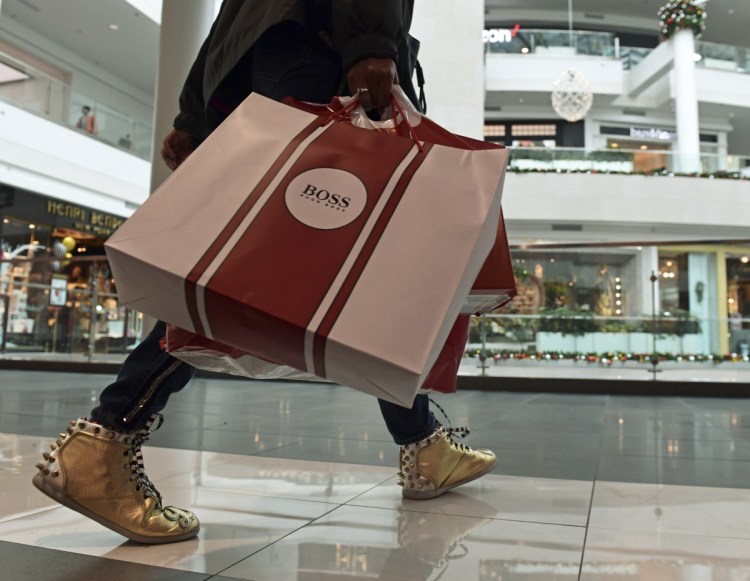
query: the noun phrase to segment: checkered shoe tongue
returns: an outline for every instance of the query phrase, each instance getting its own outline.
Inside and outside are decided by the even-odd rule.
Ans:
[[[153,498],[161,509],[163,508],[161,495],[145,473],[144,462],[141,447],[149,438],[152,432],[158,430],[161,426],[163,422],[163,415],[159,414],[153,414],[149,419],[144,428],[133,436],[132,445],[132,453],[130,465],[132,473],[131,479],[136,481],[136,490],[143,490],[145,496]]]

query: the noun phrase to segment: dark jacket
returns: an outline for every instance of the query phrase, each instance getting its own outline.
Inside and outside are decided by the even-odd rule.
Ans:
[[[191,69],[180,96],[180,112],[174,123],[175,128],[185,129],[198,140],[202,140],[208,132],[205,119],[206,108],[217,88],[265,31],[276,24],[287,21],[298,21],[311,34],[318,35],[341,56],[343,72],[360,60],[370,57],[391,58],[396,62],[400,83],[408,96],[418,106],[415,91],[411,81],[419,45],[408,33],[411,23],[414,0],[224,0],[219,13]]]

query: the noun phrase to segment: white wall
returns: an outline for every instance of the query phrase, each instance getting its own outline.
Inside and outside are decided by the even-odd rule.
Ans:
[[[51,123],[45,119],[4,103],[0,103],[0,182],[121,216],[129,216],[137,205],[147,198],[149,190],[150,163],[114,147],[109,146],[75,130]]]
[[[484,80],[482,31],[484,26],[484,3],[462,0],[431,1],[416,2],[411,34],[421,41],[419,60],[424,70],[426,81],[425,89],[429,117],[453,132],[479,139],[483,138],[484,112]]]
[[[532,55],[488,54],[486,58],[487,91],[540,92],[552,93],[554,83],[568,68],[575,68],[583,72],[590,84],[593,94],[620,95],[623,90],[623,74],[621,62],[611,59],[592,57],[559,57]]]
[[[750,236],[750,182],[735,180],[627,175],[604,175],[541,173],[516,174],[510,172],[506,178],[503,199],[504,214],[509,224],[514,221],[527,221],[529,225],[558,223],[597,224],[602,228],[602,240],[613,239],[607,233],[606,224],[645,227],[672,227],[675,239],[682,240],[689,239],[695,231],[709,229],[720,239],[722,227],[734,229],[745,237]]]

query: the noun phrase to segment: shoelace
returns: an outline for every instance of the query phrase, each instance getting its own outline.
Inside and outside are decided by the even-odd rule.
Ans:
[[[145,473],[144,462],[141,447],[149,438],[152,432],[159,429],[163,423],[164,419],[162,414],[153,414],[149,419],[143,429],[138,432],[133,436],[131,444],[131,449],[125,453],[131,455],[131,460],[129,466],[131,470],[131,481],[136,481],[136,490],[139,491],[143,490],[144,495],[144,499],[150,497],[157,503],[159,509],[163,511],[161,495]],[[153,424],[158,420],[155,426]]]
[[[429,398],[430,403],[439,409],[448,424],[447,428],[440,422],[436,418],[436,423],[444,429],[449,435],[451,439],[451,443],[462,450],[466,450],[469,448],[465,445],[454,441],[452,437],[464,438],[470,434],[470,430],[468,426],[452,427],[450,419],[444,409],[436,402],[431,398]]]

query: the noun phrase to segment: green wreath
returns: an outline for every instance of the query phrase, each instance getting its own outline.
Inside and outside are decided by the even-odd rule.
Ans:
[[[707,15],[703,2],[696,0],[670,0],[658,11],[660,29],[665,38],[669,39],[679,30],[688,28],[693,30],[696,38],[699,38],[705,30],[705,23]]]

